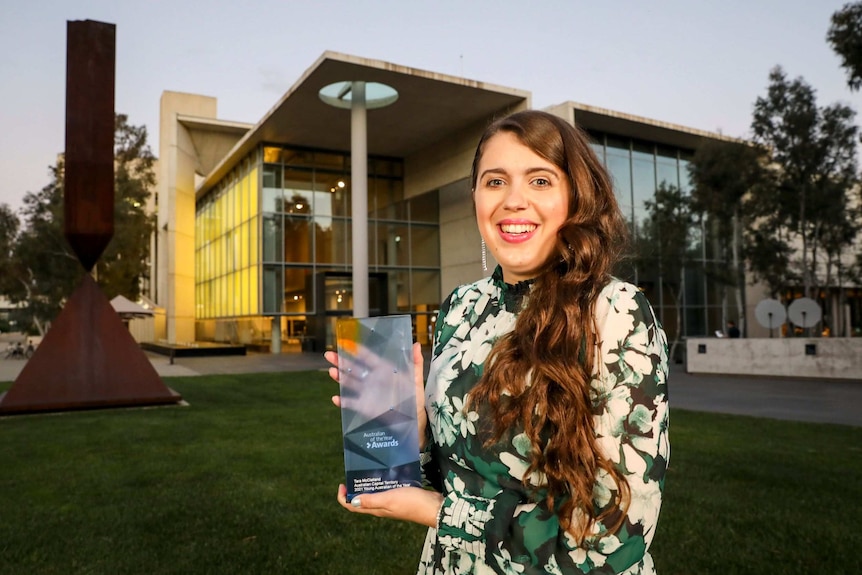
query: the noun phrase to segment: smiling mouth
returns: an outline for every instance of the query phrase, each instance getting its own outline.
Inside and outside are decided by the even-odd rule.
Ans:
[[[538,226],[534,224],[500,224],[499,226],[502,232],[508,234],[524,234],[533,232]]]

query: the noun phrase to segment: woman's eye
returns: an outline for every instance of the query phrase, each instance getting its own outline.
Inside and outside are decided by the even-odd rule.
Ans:
[[[498,178],[492,178],[487,181],[486,185],[489,187],[497,187],[503,185],[503,180]]]
[[[533,184],[542,187],[549,186],[551,183],[549,179],[542,177],[540,177],[533,180]]]

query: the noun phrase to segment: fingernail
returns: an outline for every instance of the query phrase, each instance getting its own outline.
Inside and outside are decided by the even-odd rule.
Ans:
[[[361,501],[359,496],[355,497],[351,500],[351,505],[357,508],[361,507]]]

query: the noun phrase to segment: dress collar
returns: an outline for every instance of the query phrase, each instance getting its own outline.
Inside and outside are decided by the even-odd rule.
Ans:
[[[523,304],[525,296],[527,296],[535,282],[535,278],[525,280],[512,284],[506,283],[503,279],[503,275],[501,266],[497,265],[491,277],[493,283],[501,292],[501,301],[506,311],[519,312]]]

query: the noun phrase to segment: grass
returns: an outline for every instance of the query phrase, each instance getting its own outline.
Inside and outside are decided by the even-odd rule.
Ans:
[[[343,474],[339,413],[327,400],[336,388],[323,372],[278,374],[230,375],[167,379],[170,386],[182,393],[191,407],[80,412],[57,415],[11,417],[0,420],[0,574],[114,575],[119,574],[414,574],[425,529],[418,526],[349,514],[339,508],[333,497]],[[856,521],[862,513],[862,428],[786,422],[674,410],[671,417],[672,459],[666,487],[666,500],[652,550],[660,575],[758,573],[853,573],[862,571],[862,533]]]

